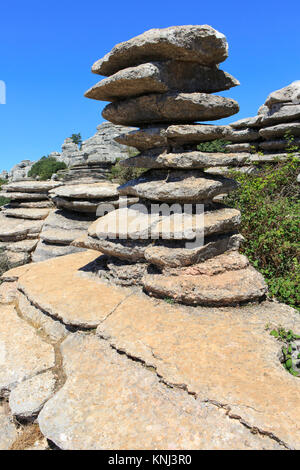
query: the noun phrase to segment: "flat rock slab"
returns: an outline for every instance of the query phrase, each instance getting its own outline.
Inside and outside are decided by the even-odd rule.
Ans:
[[[121,450],[140,449],[212,449],[281,448],[278,444],[270,439],[252,434],[236,420],[228,418],[225,412],[210,404],[195,399],[182,390],[169,387],[162,383],[156,373],[113,350],[106,341],[100,340],[95,337],[76,334],[64,341],[61,347],[67,381],[61,390],[45,405],[38,418],[40,428],[43,434],[63,450],[90,450],[117,449]]]
[[[37,234],[41,231],[43,225],[43,221],[21,221],[18,219],[13,218],[9,218],[0,213],[0,241],[21,241],[26,239],[28,235]]]
[[[50,192],[51,197],[57,196],[62,197],[73,199],[98,199],[109,198],[114,196],[118,196],[117,185],[112,183],[106,182],[100,182],[102,183],[86,184],[82,184],[66,185],[56,189]]]
[[[50,190],[55,188],[61,185],[63,183],[51,181],[43,181],[39,182],[35,181],[20,181],[18,182],[13,182],[3,186],[3,189],[8,192],[33,193],[46,193]]]
[[[257,130],[248,128],[244,129],[234,129],[228,125],[190,124],[178,124],[169,126],[164,125],[148,127],[122,134],[116,138],[117,142],[134,147],[142,151],[144,150],[169,146],[175,146],[181,144],[194,144],[219,139],[225,139],[232,142],[248,142],[258,140],[260,136]]]
[[[11,201],[40,201],[47,200],[48,198],[47,192],[43,193],[31,192],[33,193],[25,192],[10,192],[0,191],[0,196],[8,199]]]
[[[191,308],[167,305],[165,302],[152,300],[141,294],[133,296],[120,305],[110,317],[98,327],[97,331],[100,337],[104,337],[113,347],[129,356],[137,359],[154,368],[163,381],[186,389],[202,401],[212,403],[227,410],[228,416],[249,426],[249,430],[258,431],[260,436],[277,444],[281,441],[281,448],[300,449],[300,408],[299,379],[288,374],[279,361],[280,343],[274,339],[266,329],[266,324],[283,326],[286,330],[291,329],[296,333],[300,334],[300,321],[298,312],[285,305],[274,302],[264,302],[260,304],[233,308],[207,308],[203,307]],[[208,447],[215,445],[208,437]],[[238,437],[233,448],[239,443]]]
[[[265,106],[271,108],[275,104],[289,103],[298,104],[300,103],[300,81],[298,80],[293,82],[289,85],[281,89],[275,91],[270,94],[265,102]]]
[[[15,424],[14,425],[12,417],[9,413],[6,404],[0,404],[0,451],[4,451],[9,450],[17,438],[18,434]]]
[[[42,262],[54,258],[64,256],[82,251],[80,249],[64,244],[48,243],[41,239],[38,243],[36,249],[32,255],[32,261],[35,263]]]
[[[10,202],[8,205],[4,206],[10,209],[14,208],[21,209],[39,209],[54,208],[54,203],[53,205],[52,201],[45,200],[43,201],[23,202]]]
[[[279,124],[277,125],[265,128],[259,130],[259,135],[265,139],[272,139],[275,137],[282,137],[287,133],[288,133],[293,136],[300,136],[300,122],[295,123],[292,122],[290,123]]]
[[[15,281],[13,282],[2,282],[0,286],[0,303],[7,304],[14,302],[17,297],[17,282]]]
[[[264,127],[272,125],[295,121],[300,119],[300,104],[290,104],[284,105],[277,110],[275,105],[275,110],[273,113],[272,110],[269,114],[260,116],[261,118],[259,127]]]
[[[12,243],[8,243],[5,248],[10,251],[18,253],[20,252],[31,253],[35,248],[38,242],[38,239],[34,239],[30,240],[24,240]]]
[[[86,97],[93,99],[105,101],[114,101],[120,99],[152,93],[162,93],[179,90],[184,93],[202,92],[205,93],[213,93],[229,89],[240,84],[237,80],[229,74],[215,67],[206,67],[195,62],[173,61],[167,61],[163,62],[154,62],[144,63],[135,67],[130,67],[122,70],[96,84],[85,93]]]
[[[228,269],[224,272],[210,276],[206,274],[193,275],[189,275],[184,274],[176,276],[160,275],[147,275],[141,280],[145,290],[149,293],[162,298],[171,298],[179,302],[190,305],[208,305],[217,306],[236,305],[242,302],[260,300],[267,292],[267,286],[261,274],[251,267],[246,267],[242,269],[234,270]]]
[[[173,92],[162,94],[151,94],[111,103],[104,108],[102,115],[104,118],[116,124],[132,126],[139,126],[144,124],[169,122],[180,123],[190,123],[201,120],[215,120],[231,116],[239,111],[239,105],[235,100],[215,95],[200,93],[188,93]]]
[[[190,202],[194,203],[207,201],[222,193],[227,193],[237,188],[238,184],[234,180],[218,176],[209,175],[199,171],[179,171],[181,170],[166,171],[150,170],[139,178],[128,182],[118,188],[120,195],[130,195],[137,196],[155,201],[163,201]]]
[[[54,393],[55,389],[56,381],[55,377],[52,371],[47,371],[23,382],[17,385],[12,391],[9,398],[9,404],[12,414],[24,419],[29,419],[37,416],[46,401],[49,400]]]
[[[38,220],[45,219],[49,214],[49,210],[47,209],[43,209],[19,208],[14,208],[12,209],[6,209],[2,211],[3,215],[7,216],[8,217],[12,217],[21,219]]]
[[[72,230],[52,229],[51,229],[43,231],[40,235],[40,239],[49,244],[68,245],[70,244],[84,232],[83,230]]]
[[[42,263],[32,264],[29,270],[22,275],[19,280],[20,289],[33,304],[53,317],[62,320],[65,324],[89,328],[95,328],[108,315],[114,310],[117,305],[125,299],[128,294],[126,290],[110,286],[103,282],[87,278],[83,276],[85,270],[89,270],[88,265],[98,257],[100,253],[93,251],[85,251],[85,252],[73,254],[50,260]]]
[[[107,55],[93,64],[92,71],[100,75],[109,76],[124,68],[155,60],[165,60],[172,59],[190,62],[195,62],[205,65],[214,65],[224,61],[228,55],[228,45],[225,36],[208,25],[187,25],[183,26],[176,26],[160,29],[151,29],[138,36],[117,45]]]
[[[271,151],[284,150],[288,149],[292,146],[299,146],[300,142],[300,138],[294,138],[292,142],[289,142],[289,141],[285,139],[277,140],[270,140],[259,143],[259,148],[265,151]]]
[[[75,240],[72,244],[72,246],[93,250],[101,252],[101,253],[116,257],[133,262],[145,261],[144,253],[151,241],[146,240],[111,240],[94,238],[88,235],[84,235]]]
[[[203,214],[196,215],[185,213],[183,207],[181,212],[162,215],[159,211],[148,212],[141,209],[140,204],[131,208],[124,208],[113,211],[95,221],[89,229],[88,234],[92,237],[96,238],[121,239],[156,239],[160,238],[167,239],[191,239],[202,234],[206,236],[216,233],[232,232],[237,229],[240,223],[240,211],[234,209],[226,208],[218,209],[214,211],[208,211]]]
[[[0,328],[0,394],[5,395],[23,381],[32,377],[54,366],[55,360],[53,347],[42,340],[36,333],[35,329],[20,318],[12,305],[0,305],[0,313],[1,317]]]
[[[56,196],[52,199],[56,206],[56,207],[60,209],[64,209],[76,212],[91,213],[96,213],[99,203],[99,199],[97,200],[84,200],[76,199],[76,200]]]
[[[172,153],[162,152],[148,151],[121,161],[120,165],[124,167],[138,167],[150,169],[170,168],[179,169],[198,169],[223,166],[239,166],[246,162],[250,155],[234,153],[224,154],[226,153],[208,153],[196,151]]]

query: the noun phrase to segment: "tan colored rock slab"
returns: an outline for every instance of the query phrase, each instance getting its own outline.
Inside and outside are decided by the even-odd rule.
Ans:
[[[228,45],[225,36],[208,25],[185,25],[183,26],[176,26],[160,29],[152,29],[125,42],[118,44],[107,54],[101,59],[94,63],[92,70],[95,73],[102,75],[109,76],[127,67],[133,66],[153,60],[161,60],[172,59],[190,62],[195,62],[209,66],[220,63],[226,59],[228,54]]]
[[[84,269],[88,269],[87,265],[99,257],[99,253],[94,251],[85,251],[85,252],[73,254],[31,265],[31,269],[24,273],[19,280],[19,287],[29,300],[33,302],[39,309],[43,310],[53,317],[61,320],[67,325],[74,325],[89,328],[95,328],[108,315],[112,312],[117,305],[125,299],[128,294],[124,289],[113,287],[101,282],[97,283],[92,279],[82,278],[80,274]]]
[[[150,170],[139,178],[128,182],[118,188],[120,195],[132,195],[156,201],[161,201],[192,202],[192,203],[208,201],[219,194],[226,193],[235,189],[238,185],[234,180],[218,176],[214,176],[206,174],[200,171],[189,171],[173,170],[169,172],[165,170]]]
[[[29,253],[25,252],[17,252],[6,250],[5,255],[11,268],[20,266],[29,263],[31,258]]]
[[[260,300],[267,292],[267,286],[261,274],[256,271],[253,267],[247,267],[243,269],[230,270],[211,276],[204,274],[195,275],[183,274],[177,276],[159,275],[147,275],[143,277],[142,283],[147,293],[163,298],[167,297],[189,305],[207,305],[218,306],[235,305],[243,302]]]
[[[14,302],[17,296],[17,281],[13,281],[15,282],[2,282],[0,286],[0,303],[7,304]]]
[[[20,252],[31,253],[35,248],[38,242],[38,239],[34,239],[32,240],[23,240],[18,242],[10,243],[6,244],[6,249],[10,251],[19,253]]]
[[[61,185],[63,183],[51,181],[20,181],[18,182],[13,182],[3,186],[4,190],[9,192],[26,193],[46,193],[50,190],[55,188]]]
[[[6,451],[10,449],[14,442],[17,438],[18,434],[16,427],[13,422],[12,416],[8,412],[7,406],[0,404],[0,451]]]
[[[87,337],[77,334],[65,340],[61,347],[67,380],[64,386],[52,399],[47,402],[40,414],[38,420],[42,433],[62,449],[67,450],[95,450],[112,449],[116,450],[145,449],[180,449],[281,448],[277,443],[261,436],[252,434],[236,420],[228,418],[225,412],[212,405],[195,399],[182,390],[169,388],[161,382],[155,373],[110,348],[107,343],[92,336]]]
[[[52,201],[45,200],[43,201],[23,202],[10,202],[6,207],[11,209],[13,208],[24,209],[40,209],[53,208],[54,206],[52,202]]]
[[[0,279],[5,282],[12,282],[16,281],[24,274],[29,270],[31,266],[25,265],[24,266],[20,266],[15,268],[9,269],[11,270],[4,272],[0,278]]]
[[[9,404],[12,414],[24,419],[29,419],[37,416],[46,401],[48,401],[54,393],[55,389],[56,381],[55,377],[52,371],[47,371],[23,382],[17,385],[12,391],[9,398]]]
[[[215,120],[231,116],[239,111],[239,105],[235,100],[215,95],[200,93],[190,93],[171,92],[163,94],[151,94],[111,103],[105,107],[102,113],[103,117],[113,123],[127,126],[139,126],[144,124],[169,122],[178,123],[190,123],[201,120]]]
[[[0,327],[0,394],[4,395],[9,391],[16,387],[19,383],[36,375],[54,366],[55,361],[54,352],[52,346],[43,341],[36,333],[35,329],[30,326],[24,321],[20,319],[12,305],[0,305],[0,314],[1,318]]]
[[[272,442],[282,441],[282,448],[300,449],[300,408],[299,379],[288,374],[280,363],[278,357],[282,346],[266,330],[266,325],[282,325],[285,329],[300,333],[300,323],[299,314],[288,306],[274,302],[264,302],[260,304],[233,308],[191,308],[167,305],[164,301],[154,301],[142,295],[134,295],[117,308],[113,315],[99,326],[97,332],[100,337],[105,337],[112,346],[156,369],[158,375],[169,384],[176,384],[194,394],[202,401],[213,403],[226,409],[229,416],[246,424],[251,429],[271,437]]]
[[[18,241],[25,240],[29,234],[34,234],[39,233],[43,225],[43,221],[20,221],[19,219],[9,218],[0,213],[0,241]]]
[[[18,308],[21,314],[23,319],[30,323],[37,331],[41,332],[46,335],[49,340],[54,343],[57,343],[64,339],[69,333],[69,332],[65,325],[61,322],[55,318],[53,318],[35,306],[34,303],[30,302],[25,295],[21,292],[17,290],[16,295]]]

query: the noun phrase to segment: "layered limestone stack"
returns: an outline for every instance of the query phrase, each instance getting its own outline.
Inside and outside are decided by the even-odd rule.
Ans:
[[[58,171],[57,178],[67,183],[80,181],[85,183],[92,182],[96,182],[107,178],[113,164],[120,160],[128,157],[130,150],[127,146],[115,142],[114,138],[120,135],[124,130],[123,126],[119,126],[109,123],[103,123],[97,127],[97,131],[95,135],[83,142],[81,149],[69,139],[64,140],[63,152],[57,159],[66,163],[69,169]],[[127,128],[127,132],[133,129]]]
[[[273,162],[279,159],[285,158],[287,151],[293,147],[300,147],[300,81],[296,81],[285,87],[270,94],[265,102],[259,109],[257,116],[240,120],[231,124],[231,128],[235,131],[257,133],[258,137],[255,142],[240,141],[226,147],[228,151],[250,152],[250,150],[262,152],[264,156],[260,155],[252,157],[258,162]]]
[[[139,178],[119,187],[120,196],[137,196],[143,205],[121,208],[102,217],[89,228],[88,235],[75,241],[73,245],[96,249],[107,255],[99,261],[98,271],[122,284],[141,284],[146,291],[152,295],[171,298],[189,304],[224,305],[259,299],[266,293],[267,288],[261,275],[249,266],[248,260],[237,251],[243,238],[238,233],[240,218],[239,211],[214,203],[213,198],[236,188],[236,182],[230,179],[203,172],[207,168],[214,166],[240,165],[244,157],[238,154],[204,154],[197,151],[193,136],[205,133],[207,126],[196,124],[200,120],[215,120],[233,115],[240,109],[236,101],[212,94],[229,88],[238,84],[237,80],[218,68],[218,64],[227,58],[228,48],[225,36],[209,26],[182,26],[151,30],[137,37],[113,47],[112,51],[93,65],[93,72],[108,77],[90,89],[85,96],[95,99],[113,101],[103,110],[103,117],[118,125],[141,127],[138,131],[125,135],[124,140],[143,151],[139,154],[124,161],[123,165],[150,169]],[[204,226],[200,223],[197,212],[200,208],[205,207]],[[163,202],[171,210],[168,214],[157,206]],[[219,129],[208,126],[209,131],[217,133]],[[203,243],[198,240],[204,235]]]
[[[50,181],[41,182],[31,181],[22,181],[10,183],[2,187],[1,196],[6,198],[10,201],[2,210],[0,214],[0,246],[5,253],[11,266],[17,266],[25,264],[31,261],[32,254],[37,245],[39,236],[45,221],[55,206],[49,198],[48,192],[61,184]]]

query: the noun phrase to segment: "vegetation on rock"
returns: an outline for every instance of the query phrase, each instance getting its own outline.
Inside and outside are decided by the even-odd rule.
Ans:
[[[53,174],[60,170],[66,169],[67,165],[63,162],[57,161],[55,157],[43,156],[39,161],[34,164],[28,174],[29,177],[36,178],[40,180],[46,180],[50,179]]]
[[[226,149],[225,150],[226,145],[232,144],[230,143],[232,142],[221,139],[217,140],[213,140],[213,141],[202,142],[197,145],[197,150],[202,151],[200,152],[217,153],[225,153]]]
[[[265,166],[254,174],[242,174],[234,171],[234,177],[240,184],[239,189],[227,197],[226,201],[229,205],[240,209],[242,214],[241,233],[247,238],[242,250],[248,257],[253,266],[263,274],[269,287],[269,292],[279,300],[291,306],[300,309],[300,294],[299,290],[300,276],[299,239],[300,235],[299,220],[300,206],[298,198],[299,194],[299,183],[297,183],[297,176],[299,172],[299,162],[290,154],[287,161]]]
[[[121,185],[131,180],[138,178],[142,173],[147,170],[143,168],[133,167],[124,167],[120,165],[121,159],[117,159],[116,164],[112,166],[110,171],[109,180],[116,182]],[[138,155],[139,151],[130,148],[128,151],[128,158]]]
[[[72,142],[78,145],[81,150],[82,143],[82,140],[81,133],[76,133],[78,134],[74,133],[76,134],[72,134],[70,138],[71,138]]]
[[[9,201],[9,200],[1,196],[0,197],[0,207],[8,203]],[[0,191],[2,186],[2,185],[7,183],[7,181],[0,179]]]

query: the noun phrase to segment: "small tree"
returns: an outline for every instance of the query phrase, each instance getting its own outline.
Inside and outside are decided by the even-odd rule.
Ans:
[[[76,133],[78,134],[72,134],[70,138],[71,138],[73,142],[79,146],[80,149],[82,145],[82,140],[81,133]]]

